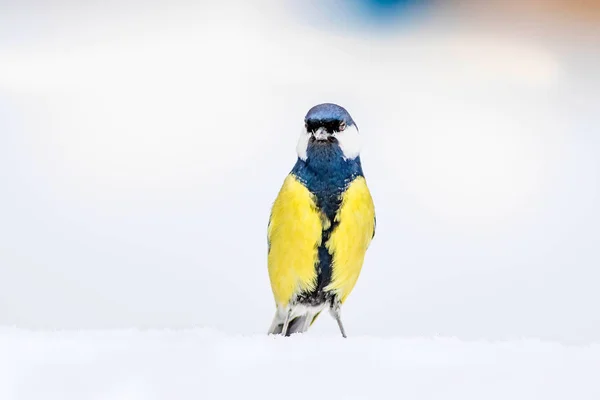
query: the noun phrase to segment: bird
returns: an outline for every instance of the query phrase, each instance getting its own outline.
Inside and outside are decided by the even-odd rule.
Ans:
[[[277,311],[267,334],[287,336],[306,332],[313,324],[322,311],[327,309],[336,322],[343,338],[347,336],[341,317],[341,308],[354,288],[362,269],[366,253],[375,234],[376,220],[374,203],[364,175],[360,159],[361,139],[357,125],[345,108],[333,103],[322,103],[310,108],[304,118],[304,123],[296,147],[297,158],[295,164],[286,177],[272,205],[267,228],[268,260],[268,273]]]

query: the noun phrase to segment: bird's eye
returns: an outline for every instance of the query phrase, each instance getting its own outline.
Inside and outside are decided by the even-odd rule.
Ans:
[[[305,121],[304,125],[306,130],[308,130],[308,122]]]
[[[340,132],[345,130],[346,128],[346,123],[342,121],[339,126],[339,130]]]

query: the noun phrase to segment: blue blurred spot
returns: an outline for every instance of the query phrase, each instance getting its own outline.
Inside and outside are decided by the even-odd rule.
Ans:
[[[385,24],[409,20],[418,15],[431,1],[423,0],[348,0],[344,2],[357,14],[358,19],[368,24]]]
[[[409,9],[421,3],[421,1],[415,0],[352,0],[367,11],[375,15],[386,15],[392,12],[400,12],[404,10]]]
[[[428,11],[435,6],[436,0],[299,0],[290,0],[295,4],[296,16],[302,19],[304,23],[324,29],[340,29],[347,32],[368,33],[384,33],[395,30],[408,28],[422,22]]]

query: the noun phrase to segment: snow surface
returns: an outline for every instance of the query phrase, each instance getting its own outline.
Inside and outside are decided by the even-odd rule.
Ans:
[[[137,330],[36,332],[4,328],[0,333],[0,399],[5,400],[101,400],[124,399],[130,400],[187,399],[380,399],[509,400],[558,399],[597,400],[600,396],[600,346],[569,346],[533,340],[520,340],[500,342],[467,342],[452,338],[382,338],[359,336],[345,340],[336,336],[317,337],[308,335],[285,338],[262,335],[228,335],[215,330],[199,329],[180,331],[141,331]]]

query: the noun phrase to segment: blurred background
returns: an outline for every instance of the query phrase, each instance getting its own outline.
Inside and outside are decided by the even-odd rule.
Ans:
[[[378,228],[360,279],[343,312],[349,335],[394,336],[438,335],[490,340],[529,337],[572,343],[600,342],[600,116],[600,2],[579,0],[463,1],[305,1],[85,1],[0,1],[0,325],[37,329],[162,328],[214,327],[234,334],[265,334],[275,311],[266,268],[266,229],[271,203],[296,159],[295,146],[307,110],[316,103],[335,102],[349,109],[364,138],[363,167],[376,204]],[[310,334],[338,334],[334,320],[324,317]]]

